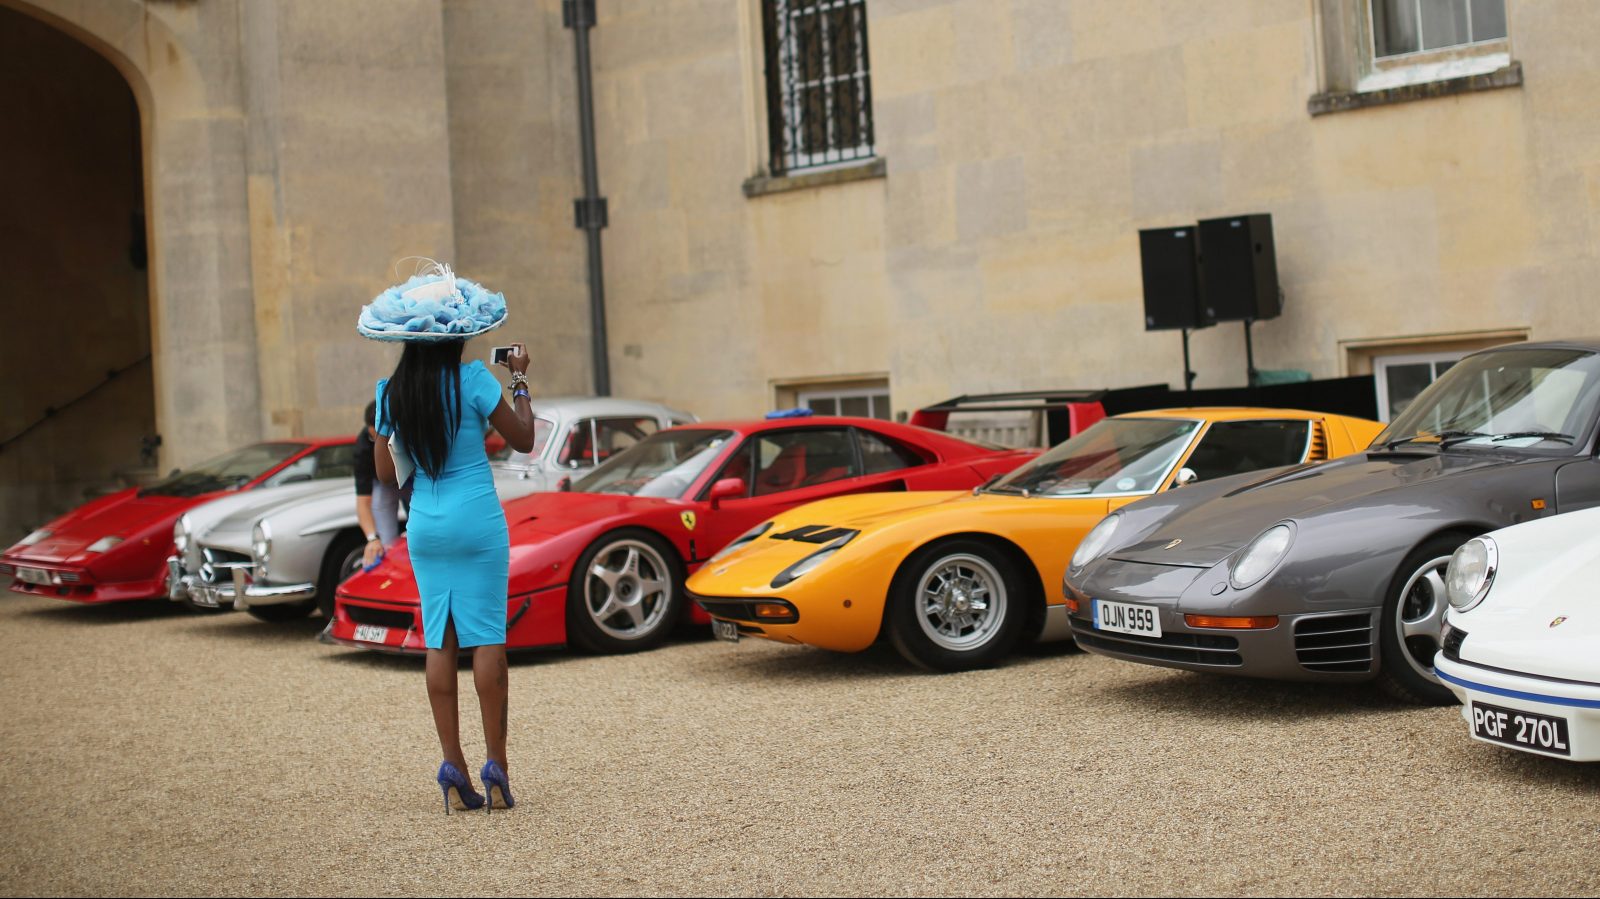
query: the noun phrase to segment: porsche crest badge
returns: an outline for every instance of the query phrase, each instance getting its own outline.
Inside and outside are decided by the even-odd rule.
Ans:
[[[681,512],[680,519],[686,530],[692,531],[695,529],[697,521],[696,514],[691,511]]]
[[[1550,622],[1549,627],[1553,628],[1558,626],[1567,620],[1567,616],[1558,616]]]

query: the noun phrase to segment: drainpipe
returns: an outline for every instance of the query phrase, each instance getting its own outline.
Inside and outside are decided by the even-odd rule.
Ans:
[[[563,0],[563,25],[573,30],[579,103],[580,142],[584,195],[574,201],[575,225],[586,232],[592,339],[593,380],[595,393],[601,396],[610,396],[609,368],[605,317],[601,233],[607,224],[607,200],[599,193],[594,131],[594,119],[589,41],[589,31],[595,23],[595,0]]]

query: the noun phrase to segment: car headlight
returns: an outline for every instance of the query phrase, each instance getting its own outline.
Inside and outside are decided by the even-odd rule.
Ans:
[[[1480,603],[1490,590],[1498,567],[1498,548],[1492,538],[1485,536],[1469,540],[1455,551],[1448,566],[1446,577],[1446,592],[1451,606],[1458,611],[1467,611]]]
[[[1070,566],[1072,570],[1080,569],[1096,559],[1109,548],[1111,539],[1117,529],[1122,518],[1120,514],[1114,513],[1105,517],[1090,530],[1080,542],[1071,559]]]
[[[803,558],[776,575],[771,582],[772,588],[781,588],[818,567],[854,538],[858,532],[852,532],[831,542],[822,549]]]
[[[85,552],[92,553],[103,553],[120,543],[123,542],[123,538],[115,536],[105,536],[94,542],[85,549]]]
[[[1253,585],[1261,580],[1274,569],[1287,553],[1293,538],[1294,531],[1288,524],[1278,524],[1264,531],[1248,545],[1238,557],[1229,575],[1229,582],[1236,589],[1243,589]]]
[[[181,515],[174,526],[173,540],[177,553],[180,557],[186,555],[191,543],[190,523],[187,515]]]
[[[711,564],[731,554],[737,550],[757,539],[773,527],[772,520],[758,525],[746,532],[713,555],[705,564]]]
[[[258,580],[262,575],[270,558],[271,544],[270,529],[264,521],[255,524],[252,533],[251,551],[253,564],[255,568],[255,575]]]
[[[53,532],[43,528],[34,530],[20,541],[19,545],[24,546],[29,546],[34,545],[52,536]]]

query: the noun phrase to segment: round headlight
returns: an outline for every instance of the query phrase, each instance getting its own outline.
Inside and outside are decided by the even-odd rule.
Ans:
[[[1071,559],[1070,565],[1073,570],[1080,569],[1097,558],[1109,548],[1111,539],[1120,523],[1122,515],[1114,513],[1104,518],[1090,530],[1080,542]]]
[[[190,545],[190,525],[187,515],[181,515],[174,526],[173,539],[177,553],[181,556],[186,554]]]
[[[270,557],[271,545],[270,530],[264,522],[258,522],[254,527],[252,533],[252,543],[251,547],[254,564],[257,568],[259,577],[260,569],[264,568]]]
[[[1230,584],[1236,589],[1244,589],[1260,581],[1275,568],[1286,554],[1292,542],[1293,531],[1287,524],[1278,524],[1266,530],[1251,542],[1238,557],[1229,576]]]
[[[1490,590],[1496,572],[1498,551],[1495,542],[1490,537],[1479,537],[1468,541],[1455,551],[1448,566],[1446,577],[1446,590],[1450,605],[1458,611],[1467,611],[1481,602]]]

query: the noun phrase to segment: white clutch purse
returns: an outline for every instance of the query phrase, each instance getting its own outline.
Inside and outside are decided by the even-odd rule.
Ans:
[[[396,485],[403,488],[415,471],[415,465],[398,432],[392,431],[388,440],[388,447],[392,458],[396,476]]]

